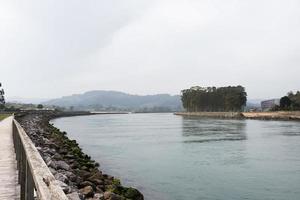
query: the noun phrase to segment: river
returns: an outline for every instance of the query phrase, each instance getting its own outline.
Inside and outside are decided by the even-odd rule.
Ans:
[[[281,121],[233,120],[190,118],[168,114],[113,114],[59,118],[51,121],[55,126],[68,133],[69,138],[76,139],[85,152],[99,162],[103,171],[120,179],[124,185],[137,187],[144,195],[146,200],[238,200],[242,199],[261,200],[280,200],[284,199],[295,200],[300,199],[300,122]]]

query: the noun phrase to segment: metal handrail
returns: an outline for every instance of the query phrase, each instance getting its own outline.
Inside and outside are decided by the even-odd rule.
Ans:
[[[54,177],[47,166],[33,143],[19,123],[14,119],[13,122],[13,138],[15,149],[17,162],[18,174],[18,181],[20,185],[21,191],[21,200],[32,200],[36,199],[41,200],[68,200],[67,196],[64,193],[58,182]]]

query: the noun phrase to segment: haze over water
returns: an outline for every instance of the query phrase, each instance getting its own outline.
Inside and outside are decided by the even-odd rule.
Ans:
[[[61,118],[53,120],[54,125],[62,130],[66,131],[71,139],[76,139],[85,152],[100,163],[102,170],[121,179],[123,183],[136,187],[141,190],[147,199],[169,200],[228,199],[262,199],[269,200],[284,199],[295,200],[300,198],[300,123],[287,121],[231,120],[187,118],[170,114],[125,114],[123,115],[99,115]]]

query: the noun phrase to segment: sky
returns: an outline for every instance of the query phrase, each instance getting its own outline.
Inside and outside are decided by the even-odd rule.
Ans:
[[[26,0],[22,1],[12,0],[0,0],[0,78],[7,97],[52,98],[85,92],[91,90],[115,90],[135,94],[155,94],[162,93],[179,94],[181,90],[197,85],[204,86],[214,86],[241,85],[245,87],[249,98],[257,99],[280,97],[291,91],[300,90],[300,0],[148,0]]]

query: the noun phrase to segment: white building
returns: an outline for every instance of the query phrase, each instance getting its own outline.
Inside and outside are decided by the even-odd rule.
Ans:
[[[279,106],[280,104],[280,99],[269,99],[271,100],[266,100],[261,102],[261,107],[263,111],[269,111],[276,106]]]

